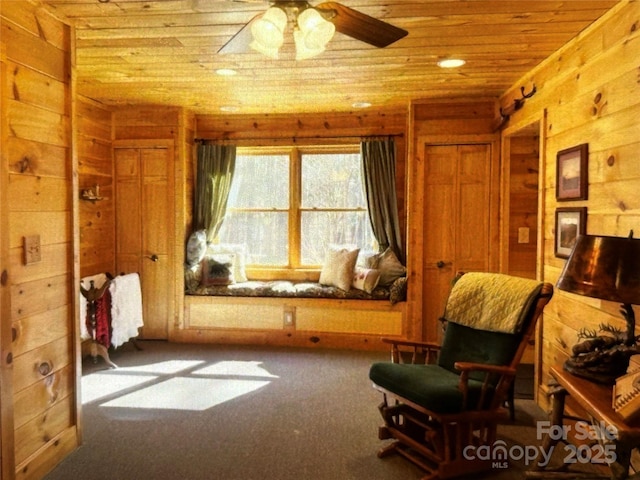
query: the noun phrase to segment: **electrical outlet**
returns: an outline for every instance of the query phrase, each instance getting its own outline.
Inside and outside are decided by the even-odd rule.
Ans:
[[[284,310],[284,326],[287,327],[293,327],[294,325],[294,312],[290,310],[286,310],[285,312]]]

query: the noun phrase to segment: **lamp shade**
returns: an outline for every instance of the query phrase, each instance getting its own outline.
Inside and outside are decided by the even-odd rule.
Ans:
[[[557,283],[558,289],[581,295],[627,304],[640,304],[640,239],[620,237],[585,235],[579,235],[572,252],[566,263]]]

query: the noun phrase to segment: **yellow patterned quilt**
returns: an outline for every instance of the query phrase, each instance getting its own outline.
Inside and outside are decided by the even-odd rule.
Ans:
[[[495,273],[469,272],[461,276],[455,284],[449,296],[443,317],[448,321],[478,329],[507,333],[518,333],[526,316],[532,304],[542,287],[542,283],[534,280]]]

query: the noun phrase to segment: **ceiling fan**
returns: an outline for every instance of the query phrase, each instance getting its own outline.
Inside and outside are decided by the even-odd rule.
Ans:
[[[263,13],[255,16],[217,52],[221,54],[245,53],[253,49],[273,58],[277,58],[278,50],[283,42],[284,31],[289,23],[293,25],[296,48],[296,59],[300,60],[312,57],[322,52],[335,31],[379,48],[385,47],[408,35],[407,31],[336,2],[324,2],[312,7],[306,0],[271,0],[269,8]],[[245,3],[257,0],[233,0]]]

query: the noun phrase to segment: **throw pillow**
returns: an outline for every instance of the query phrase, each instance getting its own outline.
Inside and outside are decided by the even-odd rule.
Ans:
[[[360,267],[373,269],[377,269],[377,265],[380,254],[372,250],[361,250],[359,253],[357,263],[356,261],[356,266]]]
[[[389,288],[390,290],[390,303],[393,305],[401,301],[405,301],[407,293],[407,277],[399,277],[393,282]]]
[[[349,291],[352,285],[354,269],[357,258],[359,252],[358,248],[342,246],[331,246],[326,254],[325,261],[320,276],[319,283],[325,285],[334,286],[343,290]]]
[[[205,286],[228,285],[234,283],[233,268],[234,258],[234,254],[216,254],[205,256],[202,262],[202,271],[201,284]]]
[[[187,293],[193,292],[200,286],[202,278],[202,263],[199,263],[194,266],[184,269],[185,279],[185,289]]]
[[[211,254],[234,254],[233,273],[235,282],[247,282],[248,280],[246,272],[246,248],[244,244],[210,244],[207,251]]]
[[[387,286],[393,283],[397,278],[406,276],[406,269],[400,262],[391,248],[387,248],[378,258],[377,267],[380,271],[380,277],[379,286]]]
[[[354,288],[364,291],[371,294],[378,284],[380,277],[380,271],[376,269],[370,269],[356,266],[354,271],[353,282],[352,284]]]
[[[203,230],[193,231],[189,238],[186,247],[186,263],[188,268],[192,268],[201,262],[206,252],[207,247],[206,232]]]

